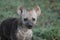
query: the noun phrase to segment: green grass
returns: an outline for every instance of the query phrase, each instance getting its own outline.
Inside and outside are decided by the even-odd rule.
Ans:
[[[60,19],[57,18],[60,18],[60,14],[59,16],[60,13],[58,13],[60,10],[60,0],[56,0],[52,3],[49,2],[49,0],[0,0],[0,21],[2,21],[4,19],[11,17],[18,17],[17,12],[16,13],[17,8],[19,5],[23,5],[27,8],[28,8],[32,9],[35,5],[36,4],[40,6],[42,11],[41,15],[38,20],[37,26],[36,27],[33,31],[34,36],[33,34],[33,36],[34,40],[60,40]]]

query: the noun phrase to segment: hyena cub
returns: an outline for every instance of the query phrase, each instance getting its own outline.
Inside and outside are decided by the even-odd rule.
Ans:
[[[0,28],[1,26],[0,30],[1,28],[1,40],[31,40],[32,36],[33,32],[32,34],[32,29],[35,25],[37,21],[38,16],[41,14],[41,10],[39,6],[34,7],[32,10],[28,10],[23,7],[19,7],[17,11],[17,12],[20,17],[21,18],[11,18],[7,19],[2,22]]]

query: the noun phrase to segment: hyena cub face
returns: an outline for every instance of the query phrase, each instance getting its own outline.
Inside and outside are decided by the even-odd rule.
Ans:
[[[29,28],[30,29],[36,24],[38,16],[41,14],[41,11],[39,6],[34,7],[32,10],[27,10],[23,7],[19,7],[17,11],[17,12],[20,16],[22,21],[22,23],[24,26],[25,27]]]

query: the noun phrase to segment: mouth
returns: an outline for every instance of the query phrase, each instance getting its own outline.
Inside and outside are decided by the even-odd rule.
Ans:
[[[24,25],[29,29],[32,29],[33,25],[32,23],[28,23]]]
[[[28,29],[32,29],[32,27],[28,27]]]
[[[27,26],[28,29],[32,29],[33,26]]]

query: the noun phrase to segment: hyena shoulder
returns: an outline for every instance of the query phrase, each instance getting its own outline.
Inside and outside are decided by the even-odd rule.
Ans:
[[[15,18],[9,18],[5,20],[1,23],[0,27],[0,31],[1,29],[2,33],[6,33],[9,32],[9,33],[14,30],[14,32],[17,28],[18,20]]]

